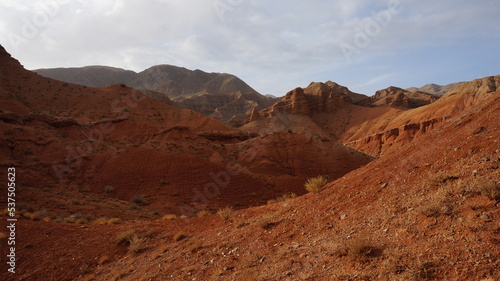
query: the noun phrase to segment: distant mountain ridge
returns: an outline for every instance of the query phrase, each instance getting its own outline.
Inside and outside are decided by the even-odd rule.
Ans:
[[[431,83],[418,88],[416,87],[412,87],[405,89],[406,91],[413,92],[423,92],[436,95],[443,95],[456,86],[462,83],[463,82],[455,82],[457,83],[453,83],[446,85],[440,85]]]
[[[118,68],[103,66],[89,66],[77,68],[66,68],[38,69],[33,71],[43,76],[70,83],[80,84],[91,87],[100,87],[122,83],[140,90],[146,90],[145,94],[167,103],[171,100],[176,106],[197,111],[221,121],[227,121],[238,115],[246,114],[255,108],[261,110],[273,104],[276,99],[262,95],[236,76],[224,73],[208,73],[201,70],[191,70],[181,67],[163,64],[151,67],[139,73]]]

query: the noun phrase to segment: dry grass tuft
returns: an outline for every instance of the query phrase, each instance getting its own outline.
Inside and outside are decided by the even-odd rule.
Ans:
[[[483,178],[477,178],[474,183],[474,184],[481,194],[487,197],[492,200],[499,201],[500,201],[500,184],[491,179],[486,178],[482,177]]]
[[[296,198],[298,196],[295,193],[291,192],[290,192],[276,198],[277,199],[272,199],[267,201],[267,204],[272,204],[280,202],[285,202],[290,199]]]
[[[119,242],[123,242],[130,243],[130,241],[135,234],[135,231],[133,230],[128,230],[126,231],[120,232],[117,236],[117,238]]]
[[[101,256],[98,260],[98,264],[101,265],[105,264],[105,263],[109,262],[110,259],[109,258],[107,255],[103,255],[105,256]]]
[[[173,214],[167,214],[163,216],[162,219],[163,220],[176,220],[178,219],[177,215]]]
[[[104,217],[101,217],[97,219],[92,222],[92,224],[101,225],[107,224],[108,223],[108,219]]]
[[[173,236],[173,240],[176,241],[180,241],[187,237],[185,233],[181,231],[177,233]]]
[[[231,207],[229,206],[222,209],[219,209],[217,213],[224,221],[228,220],[231,216],[234,211],[235,210]]]
[[[318,176],[318,177],[308,179],[305,184],[305,188],[308,192],[312,193],[316,193],[320,192],[327,182],[327,180],[326,178],[322,176]]]
[[[75,223],[78,224],[88,224],[91,222],[87,219],[83,218],[80,218],[76,220]]]
[[[186,247],[189,252],[194,253],[203,247],[203,246],[202,242],[198,239],[194,237],[193,237],[187,241]]]
[[[107,224],[111,225],[112,224],[121,224],[122,222],[122,220],[118,218],[112,218],[108,220]]]
[[[365,239],[361,238],[353,238],[347,245],[347,251],[348,255],[351,260],[360,262],[364,262],[372,258],[380,256],[382,254],[382,250],[374,246],[373,246],[371,242]]]
[[[26,218],[36,221],[40,221],[42,218],[43,217],[36,213],[27,212],[23,213],[24,214],[22,215]]]
[[[105,193],[109,194],[113,192],[114,192],[114,188],[115,187],[111,186],[108,185],[104,187],[104,189]]]
[[[256,275],[254,272],[248,271],[246,271],[239,274],[237,280],[240,281],[258,281],[260,280]]]
[[[206,217],[210,215],[211,215],[210,211],[206,210],[203,210],[197,213],[197,217]]]
[[[139,205],[146,206],[146,205],[150,205],[150,204],[145,198],[145,196],[141,195],[142,196],[137,196],[133,198],[133,202]]]
[[[152,258],[155,259],[162,255],[168,250],[169,246],[167,244],[163,243],[152,253]]]
[[[130,240],[129,250],[132,252],[137,254],[142,252],[147,248],[146,243],[146,239],[144,238],[140,238],[136,235],[134,235]]]

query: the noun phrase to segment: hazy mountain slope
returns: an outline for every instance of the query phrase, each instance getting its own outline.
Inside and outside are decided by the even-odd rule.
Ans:
[[[121,83],[125,83],[136,77],[137,73],[129,70],[104,66],[86,66],[86,67],[42,69],[33,70],[42,76],[70,83],[83,85],[91,87],[102,87]]]
[[[458,83],[453,83],[446,85],[428,84],[418,88],[416,87],[407,88],[406,90],[412,92],[424,92],[435,95],[443,95],[453,88],[454,87],[458,85],[463,82],[456,82]]]
[[[254,108],[263,109],[274,103],[275,99],[261,95],[236,76],[223,73],[209,73],[199,70],[189,70],[185,68],[169,65],[157,65],[138,73],[121,69],[101,66],[92,66],[80,68],[63,68],[34,70],[41,75],[62,81],[95,87],[99,87],[122,83],[140,90],[145,89],[144,93],[162,101],[167,100],[159,96],[158,93],[162,94],[171,99],[178,107],[194,110],[222,121],[229,121],[233,116],[244,114]]]

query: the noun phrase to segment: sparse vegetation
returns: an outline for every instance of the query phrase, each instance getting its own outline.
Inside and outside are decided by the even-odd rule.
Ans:
[[[273,204],[279,202],[285,202],[290,199],[296,198],[298,196],[295,193],[291,192],[290,192],[276,198],[277,199],[272,199],[267,201],[267,204]]]
[[[205,217],[211,215],[210,211],[206,210],[203,210],[197,213],[197,217]]]
[[[184,232],[181,231],[177,233],[173,236],[173,240],[176,241],[180,241],[185,238],[187,237]]]
[[[117,236],[117,238],[119,242],[123,242],[130,243],[130,241],[135,234],[135,231],[133,230],[128,230],[126,231],[120,232]]]
[[[195,237],[193,237],[187,241],[186,247],[189,252],[193,253],[202,248],[203,246],[201,241]]]
[[[322,176],[318,176],[318,177],[308,179],[305,184],[305,188],[308,192],[312,193],[316,193],[320,192],[327,182],[327,180],[326,178]]]
[[[109,185],[105,186],[104,189],[105,193],[109,194],[113,192],[114,192],[114,187]]]
[[[376,248],[368,240],[361,238],[355,238],[348,242],[347,247],[347,252],[350,259],[354,261],[363,262],[367,261],[370,258],[376,257],[381,255],[381,249]]]
[[[42,220],[42,217],[39,215],[35,213],[28,212],[24,212],[23,215],[26,218],[33,220],[38,221]]]
[[[162,219],[163,220],[174,220],[178,219],[177,215],[173,214],[167,214],[163,216]]]
[[[119,218],[112,218],[108,220],[108,224],[121,224],[122,222],[123,221]]]
[[[158,247],[156,249],[152,254],[152,258],[155,259],[165,253],[168,249],[169,248],[167,244],[163,243]]]
[[[147,201],[145,199],[143,195],[139,196],[137,196],[133,198],[134,203],[138,204],[139,205],[147,205],[151,204]]]
[[[101,265],[102,265],[108,262],[109,261],[109,257],[106,255],[102,256],[98,259],[98,264]]]
[[[484,178],[480,178],[476,179],[475,183],[474,183],[481,193],[483,195],[487,197],[492,200],[499,201],[500,201],[500,184],[491,179],[489,179],[482,177]]]
[[[133,235],[131,239],[129,241],[130,245],[129,246],[129,250],[134,253],[139,253],[143,252],[146,248],[146,240],[145,238],[141,238],[136,235]]]
[[[104,217],[101,217],[97,219],[92,222],[93,224],[102,225],[106,224],[108,223],[108,219]]]
[[[217,213],[224,221],[228,220],[231,216],[234,210],[232,207],[229,206],[222,209],[219,209]]]
[[[88,224],[90,223],[88,219],[82,218],[80,218],[76,220],[75,223],[78,224]]]

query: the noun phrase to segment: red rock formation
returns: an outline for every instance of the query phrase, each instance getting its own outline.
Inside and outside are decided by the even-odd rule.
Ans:
[[[396,87],[391,86],[385,89],[377,91],[374,96],[371,97],[373,105],[387,105],[395,107],[410,108],[414,108],[418,107],[432,103],[437,100],[439,96],[417,91],[416,92],[412,92]]]
[[[339,108],[343,107],[347,103],[352,104],[354,103],[353,99],[360,103],[366,103],[366,99],[361,95],[353,93],[347,88],[330,81],[323,83],[320,82],[312,83],[305,89],[297,88],[289,92],[280,100],[270,108],[263,112],[268,116],[274,116],[278,112],[292,114],[311,115],[319,113],[333,113]]]

